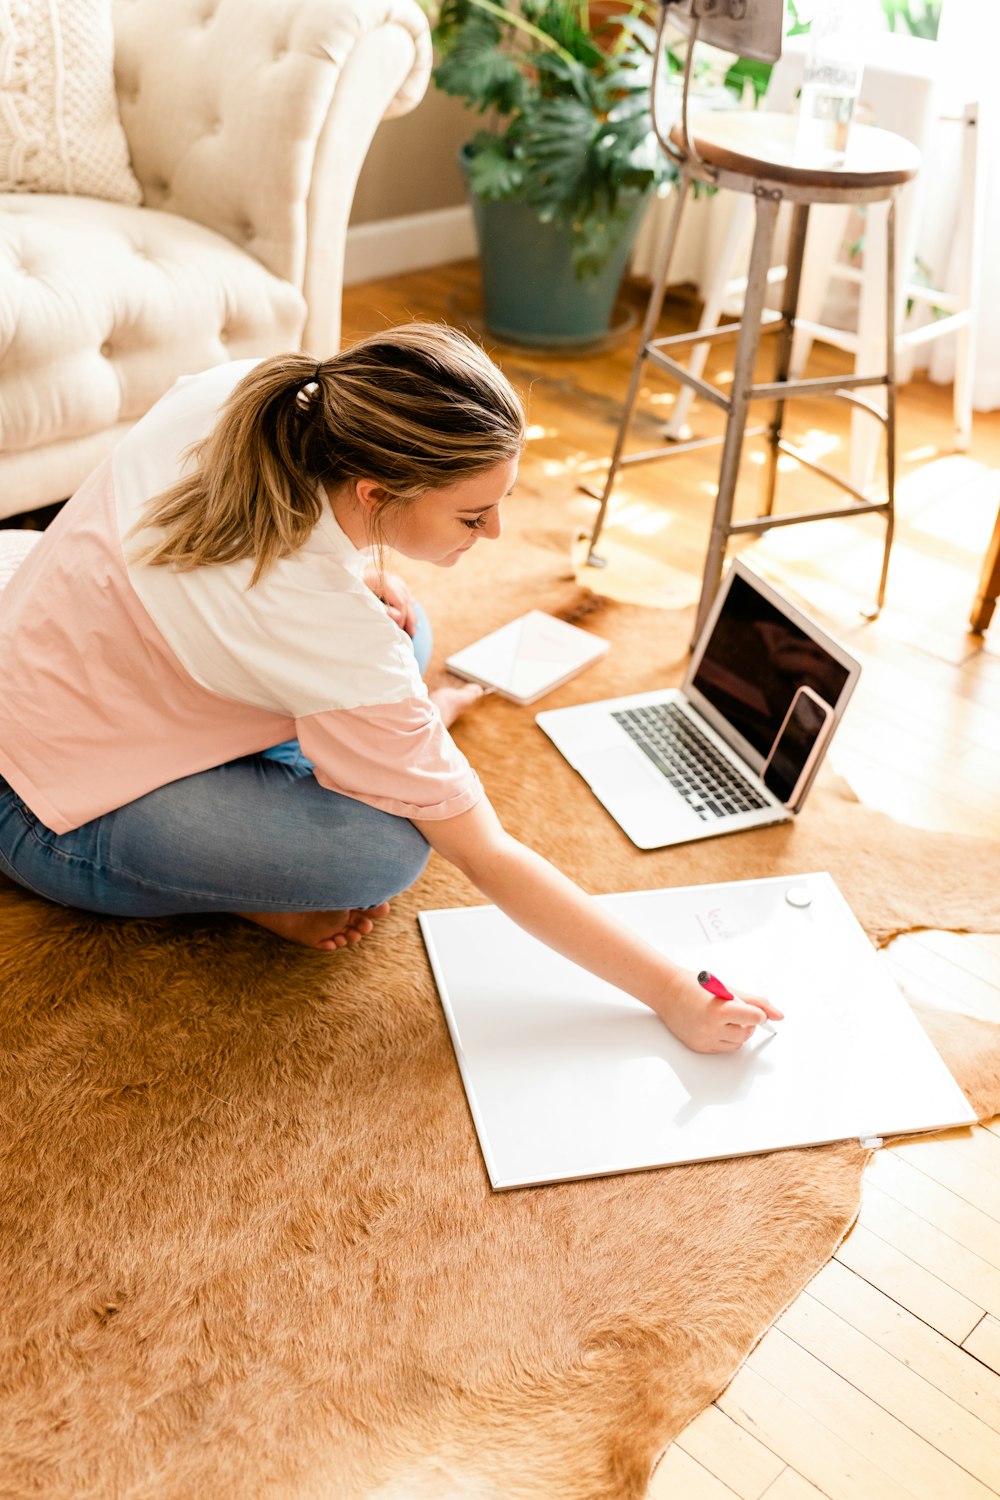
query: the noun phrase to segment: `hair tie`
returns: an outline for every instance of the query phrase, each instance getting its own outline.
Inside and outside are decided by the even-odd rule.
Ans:
[[[319,385],[316,379],[312,379],[299,388],[295,397],[295,403],[301,411],[307,412],[312,408],[319,390]]]

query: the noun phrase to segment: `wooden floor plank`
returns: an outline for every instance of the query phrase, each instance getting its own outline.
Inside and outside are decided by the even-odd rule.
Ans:
[[[867,1180],[894,1199],[965,1246],[974,1245],[979,1256],[1000,1272],[1000,1224],[997,1219],[999,1193],[992,1193],[988,1204],[981,1209],[920,1170],[900,1153],[890,1149],[877,1152],[867,1169]]]
[[[916,977],[947,992],[953,993],[963,1006],[971,1007],[978,1014],[1000,1016],[1000,989],[997,985],[961,969],[949,958],[936,953],[920,942],[918,936],[905,934],[895,940],[891,946],[891,956],[895,963]]]
[[[943,986],[928,979],[919,966],[914,967],[897,959],[892,952],[892,945],[882,953],[893,980],[902,993],[914,1003],[928,1005],[940,1009],[970,1016],[996,1024],[1000,1019],[995,1000],[988,998],[981,1002],[969,997],[966,991],[953,985]]]
[[[918,947],[949,961],[962,973],[968,973],[995,989],[1000,989],[1000,935],[997,939],[994,950],[976,941],[976,935],[936,930],[925,930],[912,935],[912,941]]]
[[[748,1367],[794,1398],[795,1402],[897,1482],[905,1492],[921,1500],[995,1500],[990,1488],[964,1469],[851,1382],[777,1328],[773,1328],[748,1358]]]
[[[898,1245],[875,1234],[863,1223],[858,1223],[836,1253],[836,1260],[951,1341],[959,1343],[978,1325],[984,1315],[983,1307],[957,1291],[945,1281],[909,1257]]]
[[[717,1404],[734,1420],[744,1425],[792,1468],[833,1500],[912,1500],[912,1493],[826,1422],[749,1365],[744,1365]]]
[[[713,1404],[700,1414],[676,1439],[676,1444],[744,1500],[759,1500],[782,1469],[782,1461]]]
[[[824,1500],[826,1493],[811,1483],[793,1469],[785,1467],[766,1493],[762,1500]]]
[[[987,1315],[967,1337],[963,1344],[963,1348],[992,1370],[1000,1373],[1000,1319]]]
[[[940,1133],[934,1139],[946,1144],[961,1143],[961,1152],[964,1158],[979,1170],[984,1172],[994,1179],[1000,1178],[1000,1146],[995,1135],[979,1124],[968,1127],[959,1127],[954,1130]]]
[[[978,1360],[835,1259],[810,1282],[807,1295],[835,1313],[937,1389],[993,1429],[1000,1433],[1000,1378]]]
[[[899,712],[895,719],[869,694],[857,704],[851,704],[849,730],[846,719],[844,739],[838,738],[838,753],[848,745],[875,763],[894,771],[919,787],[931,779],[952,783],[945,795],[957,805],[973,809],[989,801],[989,793],[996,769],[987,750],[983,749],[984,760],[980,762],[974,750],[970,750],[966,731],[955,728],[938,736],[921,738],[908,710]],[[960,764],[961,774],[955,777],[956,764]]]
[[[988,1492],[1000,1493],[1000,1443],[994,1430],[902,1360],[808,1293],[799,1297],[778,1322],[777,1327],[797,1345],[957,1466],[980,1481]]]
[[[1000,967],[1000,933],[969,933],[961,935],[963,940],[983,953]]]
[[[985,1311],[1000,1315],[1000,1271],[969,1248],[923,1217],[883,1192],[866,1174],[860,1222],[887,1241],[904,1247],[907,1255]]]
[[[686,1500],[738,1500],[737,1494],[717,1478],[675,1443],[665,1453],[654,1471],[648,1491],[648,1500],[677,1500],[681,1495]]]
[[[971,1152],[961,1147],[957,1141],[934,1138],[902,1143],[891,1148],[894,1156],[958,1196],[965,1202],[976,1207],[995,1223],[1000,1223],[1000,1176],[978,1165],[972,1158]]]

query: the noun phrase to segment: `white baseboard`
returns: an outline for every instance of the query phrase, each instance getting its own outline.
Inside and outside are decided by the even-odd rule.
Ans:
[[[353,226],[347,228],[344,285],[354,285],[383,277],[438,265],[474,256],[477,252],[471,207],[464,205]]]

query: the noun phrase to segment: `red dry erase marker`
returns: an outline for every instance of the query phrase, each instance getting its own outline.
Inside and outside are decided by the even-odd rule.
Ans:
[[[703,970],[697,975],[699,985],[718,999],[728,1001],[736,998],[730,990],[718,979],[707,970]]]
[[[699,985],[719,1000],[730,1001],[736,998],[732,992],[717,978],[708,971],[704,970],[699,972],[697,977]],[[774,1028],[766,1021],[760,1021],[759,1025],[774,1035]]]

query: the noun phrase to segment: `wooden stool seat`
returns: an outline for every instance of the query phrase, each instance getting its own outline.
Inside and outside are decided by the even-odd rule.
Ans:
[[[711,111],[691,117],[687,132],[697,158],[714,169],[749,179],[762,178],[809,190],[812,201],[819,201],[817,193],[899,188],[914,177],[920,168],[920,153],[908,140],[885,129],[854,123],[850,128],[844,160],[832,163],[828,154],[803,151],[798,142],[798,118],[776,112]],[[670,134],[678,150],[684,147],[683,132],[679,124]],[[736,182],[725,185],[739,190]]]

